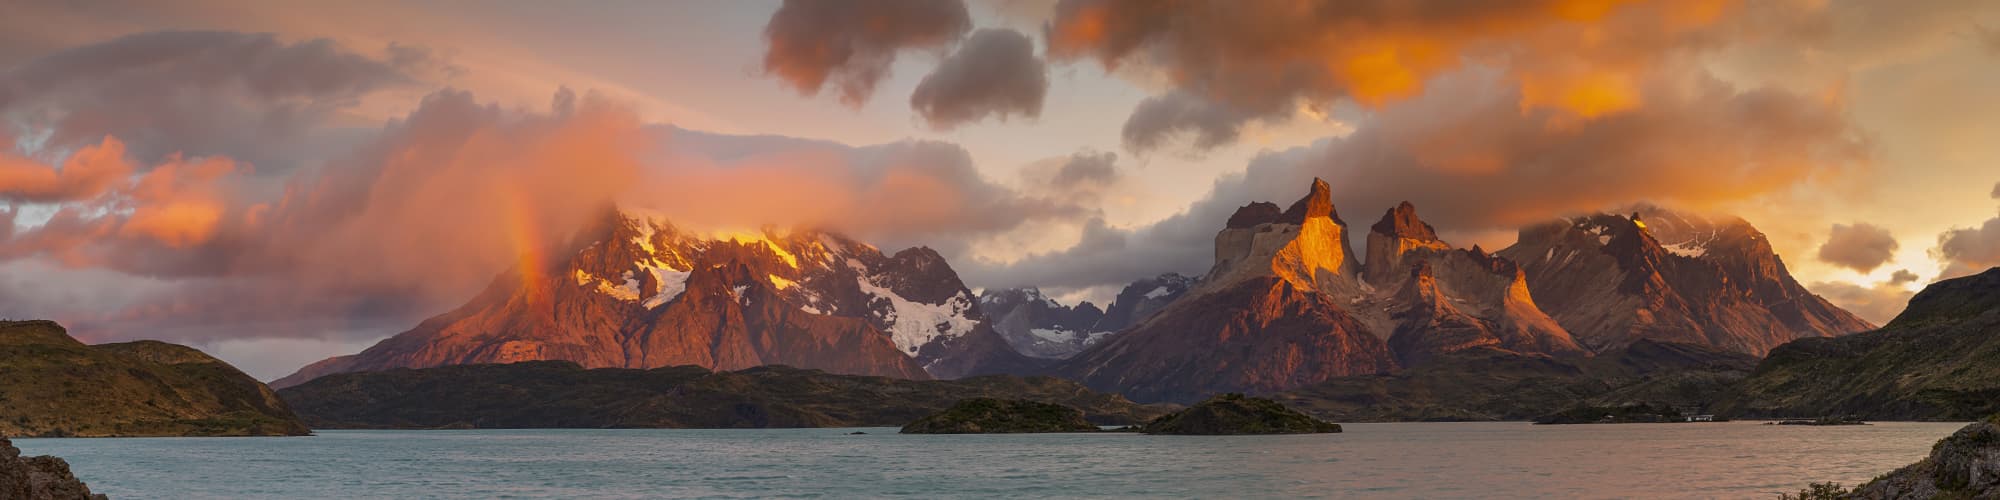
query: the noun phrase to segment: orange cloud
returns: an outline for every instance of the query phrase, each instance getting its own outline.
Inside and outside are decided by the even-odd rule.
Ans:
[[[59,165],[48,165],[8,151],[0,151],[0,199],[45,203],[80,200],[96,197],[106,192],[133,172],[134,167],[125,160],[125,145],[118,139],[106,136],[99,143],[78,149]]]
[[[1132,62],[1161,70],[1174,92],[1203,98],[1226,110],[1194,115],[1141,107],[1126,130],[1129,144],[1146,148],[1159,142],[1157,135],[1196,131],[1204,138],[1197,147],[1234,137],[1234,129],[1251,120],[1287,119],[1300,101],[1320,106],[1343,98],[1377,109],[1424,94],[1428,80],[1471,66],[1499,67],[1520,90],[1518,104],[1523,113],[1551,111],[1589,119],[1643,107],[1644,86],[1652,67],[1680,54],[1707,47],[1741,4],[1733,0],[1547,0],[1507,3],[1459,2],[1414,9],[1398,1],[1162,2],[1131,0],[1065,0],[1047,32],[1050,58],[1060,60],[1094,59],[1108,68]],[[1177,117],[1183,121],[1163,124],[1133,123]]]

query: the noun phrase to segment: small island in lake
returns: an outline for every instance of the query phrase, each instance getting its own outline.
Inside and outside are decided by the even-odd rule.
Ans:
[[[1073,432],[1094,432],[1100,429],[1086,420],[1082,412],[1074,408],[1062,405],[1023,400],[984,398],[973,398],[960,401],[946,409],[919,419],[903,427],[900,432],[906,434],[1042,433]]]
[[[1291,409],[1271,399],[1249,397],[1235,392],[1212,397],[1187,409],[1164,415],[1148,423],[1139,430],[1146,434],[1191,435],[1232,435],[1335,433],[1343,432],[1340,425],[1326,422]]]

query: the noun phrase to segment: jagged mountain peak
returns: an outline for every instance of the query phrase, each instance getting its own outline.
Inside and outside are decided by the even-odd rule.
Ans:
[[[1330,198],[1330,188],[1324,180],[1314,179],[1307,193],[1286,211],[1274,217],[1270,214],[1276,206],[1268,203],[1252,203],[1239,210],[1216,236],[1215,264],[1204,278],[1199,294],[1220,290],[1240,281],[1269,276],[1279,277],[1300,290],[1357,289],[1359,269],[1346,239],[1346,226],[1339,218]]]
[[[1308,219],[1319,217],[1328,217],[1336,224],[1345,225],[1331,200],[1330,185],[1322,179],[1314,177],[1307,194],[1292,204],[1283,214],[1282,220],[1291,223],[1301,223]]]
[[[1408,201],[1404,201],[1397,206],[1387,210],[1384,215],[1371,229],[1375,233],[1401,238],[1405,238],[1423,241],[1440,241],[1433,227],[1418,218],[1415,206]]]

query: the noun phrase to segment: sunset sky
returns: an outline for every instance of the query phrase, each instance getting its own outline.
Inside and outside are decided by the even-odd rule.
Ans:
[[[193,344],[267,380],[327,356],[350,353],[464,302],[498,273],[566,236],[606,200],[667,214],[679,223],[717,230],[796,225],[831,227],[890,250],[920,244],[940,250],[972,287],[1040,286],[1058,298],[1103,301],[1133,278],[1208,268],[1214,233],[1233,208],[1253,200],[1291,201],[1322,176],[1347,222],[1364,225],[1406,199],[1454,245],[1506,247],[1521,224],[1639,202],[1743,216],[1765,232],[1801,283],[1874,322],[1886,321],[1923,284],[2000,265],[2000,2],[1783,0],[1432,2],[891,1],[781,2],[0,2],[0,294],[0,317],[58,319],[88,343],[146,338]]]

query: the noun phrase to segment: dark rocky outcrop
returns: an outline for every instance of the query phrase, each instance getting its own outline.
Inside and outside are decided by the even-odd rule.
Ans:
[[[86,483],[73,476],[66,461],[60,458],[51,456],[21,457],[20,452],[7,437],[0,437],[0,499],[17,500],[77,500],[104,499],[104,495],[91,493]]]
[[[1081,411],[1064,405],[1022,400],[983,398],[973,398],[960,401],[941,411],[921,418],[902,427],[900,432],[906,434],[955,434],[1094,432],[1100,429],[1087,421]]]
[[[1146,424],[1140,432],[1148,434],[1187,435],[1234,435],[1336,433],[1343,431],[1338,424],[1328,423],[1288,408],[1273,400],[1232,393],[1214,396],[1189,408],[1162,416]]]
[[[270,388],[226,363],[189,347],[154,341],[86,345],[70,337],[62,326],[50,321],[0,321],[0,434],[18,436],[196,436],[305,435],[311,432]]]
[[[1948,498],[1985,499],[2000,498],[2000,415],[1971,424],[1938,442],[1927,458],[1862,485],[1845,496],[1848,498],[1871,500],[1910,500]]]
[[[2000,267],[1979,274],[1935,283],[1913,297],[1905,311],[1879,330],[1841,337],[1802,339],[1776,348],[1719,406],[1727,413],[1758,417],[1799,417],[1845,415],[1872,420],[1970,420],[2000,412]]]
[[[982,376],[951,380],[911,380],[888,377],[845,375],[781,366],[766,366],[719,373],[693,365],[652,369],[586,369],[569,361],[543,361],[508,364],[466,365],[331,375],[278,391],[314,428],[762,428],[900,426],[948,407],[962,399],[983,397],[1057,404],[1081,410],[1088,422],[1105,425],[1129,425],[1146,421],[1172,408],[1138,405],[1120,396],[1091,391],[1076,383],[1050,377]]]

